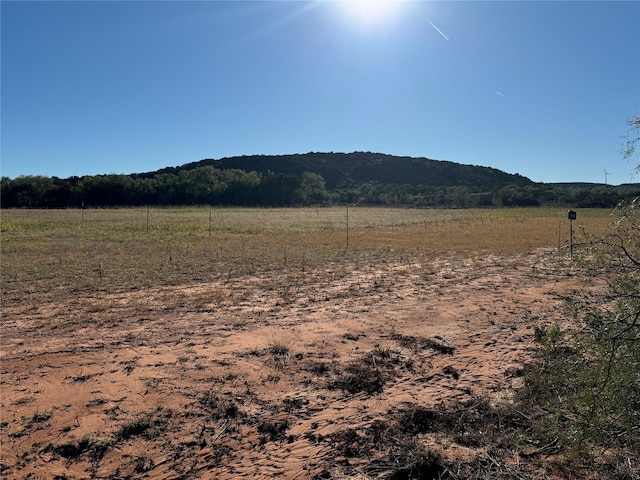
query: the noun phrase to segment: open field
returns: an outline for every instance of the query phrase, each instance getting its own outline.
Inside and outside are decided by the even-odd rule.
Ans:
[[[567,246],[569,225],[563,209],[441,210],[353,208],[343,208],[277,209],[137,209],[107,210],[2,210],[1,469],[6,478],[367,478],[409,478],[420,469],[456,478],[455,471],[425,460],[424,451],[435,452],[450,463],[484,461],[491,470],[489,443],[501,434],[469,417],[468,429],[445,432],[436,428],[433,411],[452,405],[482,405],[480,398],[493,403],[508,402],[532,345],[533,327],[561,319],[563,298],[601,287],[596,278],[587,283],[570,274]],[[573,226],[577,242],[583,230],[596,234],[613,222],[607,210],[583,210]],[[516,458],[510,468],[539,479],[553,476],[553,465],[523,464]]]

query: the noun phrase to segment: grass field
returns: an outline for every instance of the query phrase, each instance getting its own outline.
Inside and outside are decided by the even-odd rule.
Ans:
[[[529,254],[537,249],[566,247],[569,241],[569,222],[563,209],[432,210],[380,208],[236,209],[232,208],[131,209],[107,210],[3,210],[1,216],[2,289],[5,295],[49,291],[53,289],[75,290],[94,289],[106,290],[139,288],[154,285],[177,285],[235,275],[276,270],[304,270],[342,262],[373,262],[446,255]],[[581,228],[594,234],[612,222],[611,210],[582,210],[574,224],[575,241],[579,241]]]

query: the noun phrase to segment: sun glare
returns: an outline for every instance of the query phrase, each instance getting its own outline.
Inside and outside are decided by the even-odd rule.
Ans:
[[[387,26],[391,25],[396,19],[401,10],[404,0],[340,0],[336,2],[336,5],[349,23],[354,25],[359,28],[369,29]]]

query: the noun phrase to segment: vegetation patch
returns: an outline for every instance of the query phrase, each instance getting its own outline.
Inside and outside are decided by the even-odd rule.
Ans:
[[[87,381],[96,376],[101,375],[101,373],[97,373],[89,374],[80,373],[80,374],[70,377],[66,377],[71,379],[73,382],[82,383]]]
[[[201,396],[201,403],[209,413],[213,419],[228,419],[237,417],[240,413],[239,409],[235,402],[229,399],[221,397],[212,391],[210,389]]]
[[[521,413],[513,404],[504,403],[492,404],[487,397],[476,397],[469,400],[440,406],[437,410],[435,426],[440,432],[447,432],[458,445],[474,448],[489,447],[493,450],[499,449],[508,450],[514,448],[517,444],[516,439],[520,434],[531,428],[531,422],[529,418]]]
[[[521,465],[513,456],[514,452],[524,458],[526,449],[533,450],[535,445],[526,440],[532,422],[513,404],[492,405],[486,398],[473,398],[463,402],[455,402],[432,409],[417,405],[407,405],[400,409],[391,410],[383,419],[379,419],[364,427],[341,430],[319,440],[332,445],[336,460],[323,466],[328,475],[336,471],[348,476],[362,471],[371,478],[398,479],[435,479],[444,480],[475,479],[524,479],[547,478],[536,473],[547,468],[542,465]],[[470,448],[475,452],[475,459],[465,461],[447,457],[427,447],[427,435],[437,435],[440,440]],[[554,451],[540,449],[538,455]]]
[[[76,441],[64,443],[56,445],[50,444],[42,451],[45,453],[50,452],[54,454],[70,460],[77,459],[85,453],[90,455],[92,461],[97,461],[101,460],[109,449],[113,446],[114,442],[112,438],[97,439],[92,434],[86,434]]]
[[[423,350],[432,350],[440,354],[452,355],[455,351],[455,347],[447,345],[445,341],[440,337],[428,338],[397,334],[392,334],[391,339],[398,342],[402,346],[415,352]]]
[[[356,394],[362,392],[370,395],[377,394],[382,392],[386,383],[394,378],[397,374],[397,367],[402,364],[402,360],[397,352],[391,350],[377,349],[364,355],[360,358],[349,363],[332,379],[327,383],[327,388],[342,390],[351,394]]]
[[[434,430],[438,423],[439,417],[436,411],[420,406],[411,406],[398,413],[397,426],[398,430],[405,434],[415,435],[427,433]]]
[[[345,429],[330,435],[325,439],[332,444],[335,454],[335,466],[326,466],[328,470],[337,469],[348,475],[362,470],[372,478],[380,478],[402,480],[407,479],[436,479],[445,478],[446,469],[440,456],[425,447],[403,421],[396,421],[376,420],[365,429]]]
[[[328,362],[319,361],[311,359],[307,359],[302,365],[302,368],[306,371],[314,374],[320,376],[329,374],[334,366]]]
[[[29,426],[35,424],[43,423],[49,420],[53,416],[53,412],[41,411],[37,411],[30,417],[26,421],[26,425]]]
[[[556,450],[572,463],[572,471],[586,471],[596,465],[598,469],[613,472],[611,478],[639,478],[640,470],[640,196],[630,203],[620,205],[617,212],[617,221],[610,232],[603,236],[590,235],[580,247],[581,255],[574,260],[573,269],[583,278],[599,277],[607,281],[607,291],[594,295],[578,295],[567,300],[567,322],[536,327],[535,336],[538,343],[537,358],[525,371],[525,386],[520,393],[519,400],[532,419],[534,437],[543,451]],[[636,135],[640,128],[640,117],[635,117]],[[625,476],[629,468],[636,471],[634,476]]]
[[[448,366],[443,367],[442,372],[446,375],[451,377],[455,380],[458,380],[460,375],[458,370],[449,364]]]
[[[123,369],[126,374],[128,375],[132,373],[134,369],[138,366],[138,358],[134,358],[132,359],[120,362],[121,365],[124,365]]]
[[[129,421],[122,425],[116,434],[116,438],[120,440],[126,440],[130,438],[140,436],[144,438],[151,439],[155,438],[160,435],[165,431],[168,420],[173,414],[170,410],[160,407],[153,412],[140,415],[134,419]]]
[[[287,344],[279,341],[275,341],[270,344],[267,350],[272,355],[276,357],[285,357],[289,355],[290,348]]]
[[[359,340],[360,336],[364,336],[363,335],[359,335],[353,334],[348,332],[348,333],[343,334],[342,336],[345,340],[354,341],[354,342]]]
[[[285,419],[276,421],[264,420],[257,424],[257,430],[261,435],[260,439],[261,443],[265,443],[268,441],[274,442],[278,441],[282,441],[286,439],[286,433],[290,426],[289,421]]]

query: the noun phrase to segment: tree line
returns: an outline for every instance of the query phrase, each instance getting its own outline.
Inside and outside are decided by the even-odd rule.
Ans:
[[[117,174],[61,178],[38,176],[22,176],[12,179],[5,177],[1,179],[0,200],[3,208],[30,208],[106,207],[150,205],[166,206],[195,205],[272,206],[297,206],[331,204],[385,205],[439,207],[537,206],[545,204],[578,207],[613,207],[623,200],[629,200],[640,194],[640,184],[621,187],[587,184],[548,184],[536,183],[518,174],[510,174],[490,167],[467,165],[424,158],[402,157],[370,152],[334,153],[309,152],[305,154],[281,155],[255,155],[203,160],[152,172],[127,175]]]
[[[306,205],[323,203],[329,200],[322,177],[306,171],[300,176],[273,173],[263,174],[234,169],[216,169],[210,165],[189,170],[182,170],[177,173],[163,173],[148,177],[117,174],[63,178],[39,176],[20,176],[14,179],[1,177],[1,204],[3,208],[26,208],[108,207],[146,205],[174,206],[181,205],[228,205],[249,206],[258,205],[273,206]]]
[[[563,186],[546,184],[514,185],[489,188],[481,186],[444,186],[386,183],[374,181],[328,189],[322,175],[306,171],[299,175],[269,172],[265,173],[235,169],[218,169],[210,165],[171,173],[161,173],[151,176],[113,174],[66,178],[38,176],[2,177],[0,190],[2,208],[59,208],[155,205],[164,206],[191,205],[277,206],[298,206],[332,204],[397,205],[432,207],[474,207],[558,205],[578,207],[613,207],[623,200],[630,200],[640,194],[640,188],[633,186]]]

